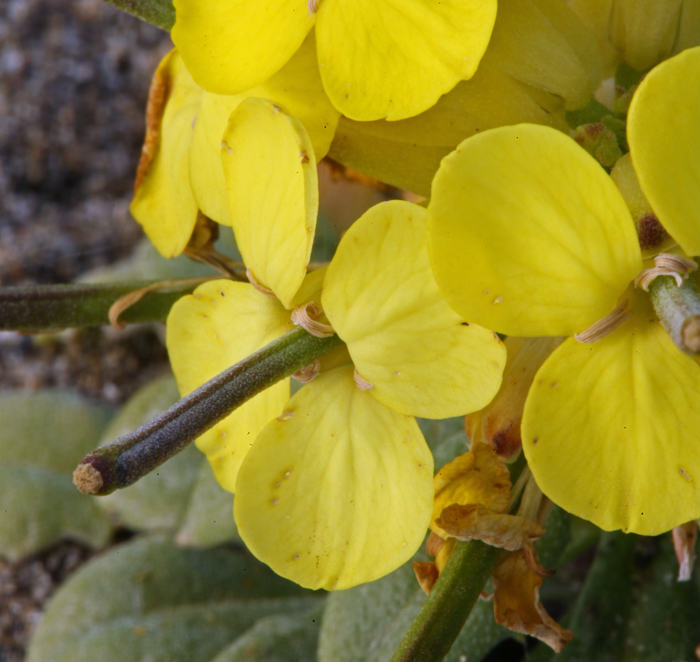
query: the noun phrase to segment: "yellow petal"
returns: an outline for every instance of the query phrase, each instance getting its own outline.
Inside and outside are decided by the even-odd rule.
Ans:
[[[458,504],[451,504],[444,509],[436,521],[436,526],[445,531],[448,535],[465,541],[477,539],[494,546],[511,551],[521,549],[526,543],[530,543],[540,538],[545,530],[535,522],[525,517],[503,513],[496,513],[479,504],[462,505]]]
[[[632,160],[643,191],[662,224],[688,255],[700,255],[700,122],[700,47],[684,52],[658,66],[645,77],[633,97],[628,116],[628,138]]]
[[[310,257],[316,223],[318,204],[318,188],[314,152],[303,126],[279,107],[265,100],[252,98],[243,101],[231,116],[222,141],[220,151],[226,183],[230,217],[239,250],[247,267],[251,270],[257,282],[271,289],[285,307],[289,307],[306,274],[306,266]]]
[[[465,322],[448,305],[440,293],[431,271],[426,244],[426,209],[400,200],[377,205],[364,214],[345,234],[328,269],[322,302],[330,323],[347,345],[359,374],[374,386],[370,393],[381,402],[402,413],[431,418],[444,418],[467,413],[485,406],[498,390],[505,361],[505,349],[496,335],[485,329]]]
[[[537,374],[525,407],[522,430],[524,450],[537,483],[545,494],[566,510],[607,530],[620,529],[646,535],[656,535],[700,516],[700,457],[697,452],[700,411],[696,394],[700,391],[700,366],[676,347],[658,322],[648,301],[639,294],[634,301],[634,316],[611,334],[594,344],[580,344],[570,338],[554,352]]]
[[[450,151],[452,147],[436,146],[426,146],[415,143],[400,142],[385,138],[380,138],[365,131],[364,123],[351,121],[341,116],[329,154],[331,158],[366,175],[391,185],[428,197],[432,180],[442,160]]]
[[[422,542],[429,521],[432,501],[432,457],[415,421],[385,408],[367,393],[355,388],[351,366],[322,374],[298,392],[287,404],[283,416],[266,427],[249,453],[239,473],[234,511],[240,534],[250,550],[277,573],[309,588],[343,589],[381,577],[408,560]]]
[[[453,148],[468,137],[488,129],[501,126],[526,122],[552,126],[568,132],[562,105],[561,112],[551,111],[540,106],[538,99],[533,97],[531,88],[514,79],[492,63],[492,59],[487,53],[476,74],[470,80],[460,82],[452,91],[440,98],[434,106],[417,116],[399,121],[380,121],[356,123],[344,118],[343,122],[355,127],[360,131],[383,139],[425,146],[446,146]],[[554,107],[561,105],[554,101]]]
[[[579,333],[613,310],[620,294],[641,269],[641,256],[635,229],[622,196],[599,164],[567,136],[548,128],[534,125],[498,128],[466,140],[443,163],[433,183],[433,193],[429,208],[429,247],[437,282],[452,307],[469,321],[514,336],[552,336]]]
[[[131,205],[131,212],[159,252],[165,257],[170,258],[179,255],[187,244],[195,225],[198,209],[190,186],[188,164],[188,151],[192,136],[193,122],[197,114],[203,91],[193,81],[177,52],[173,50],[163,59],[155,73],[151,86],[147,111],[147,133],[137,174],[134,199]]]
[[[445,541],[445,543],[439,550],[435,558],[435,561],[438,572],[442,572],[452,553],[458,541],[454,538],[450,538]]]
[[[331,104],[323,90],[316,57],[315,37],[313,31],[287,64],[268,80],[262,84],[240,95],[226,96],[205,92],[197,117],[190,153],[190,176],[192,188],[200,208],[208,217],[227,225],[231,224],[229,216],[220,152],[222,138],[231,114],[244,99],[254,97],[271,100],[283,107],[303,124],[309,135],[317,160],[322,159],[328,152],[339,118],[339,113]]]
[[[346,116],[359,121],[383,119],[397,120],[416,115],[430,107],[461,80],[469,78],[474,74],[488,44],[496,14],[496,0],[443,0],[439,4],[428,0],[403,0],[399,2],[375,2],[371,0],[321,0],[317,17],[318,58],[324,85],[334,105]]]
[[[219,94],[239,94],[263,83],[284,65],[302,44],[314,21],[303,0],[267,0],[263,2],[251,2],[247,0],[175,0],[176,22],[172,30],[172,38],[194,78],[204,89]]]
[[[183,297],[172,308],[167,321],[167,344],[171,365],[183,396],[293,328],[288,312],[273,298],[260,293],[248,284],[221,280],[207,283],[197,288],[193,294]],[[256,396],[197,439],[196,444],[207,456],[219,483],[233,493],[239,467],[254,440],[267,423],[280,414],[289,395],[289,380],[286,379]]]
[[[623,56],[624,61],[637,71],[645,71],[671,56],[682,24],[690,17],[683,15],[683,5],[691,6],[696,3],[683,0],[616,0],[609,15],[608,34],[611,42]]]
[[[539,89],[550,92],[564,99],[567,110],[584,107],[602,79],[602,59],[588,32],[572,10],[558,0],[500,0],[498,20],[488,50],[488,56],[491,62],[513,78]]]
[[[488,444],[477,443],[472,451],[462,455],[446,465],[436,474],[434,481],[435,496],[432,517],[431,530],[443,537],[448,537],[447,533],[434,523],[440,516],[445,508],[453,504],[465,505],[480,504],[494,512],[504,512],[508,506],[511,486],[508,470]]]
[[[539,590],[544,578],[531,572],[526,561],[524,552],[520,551],[512,554],[496,568],[493,574],[494,589],[494,615],[496,622],[516,632],[536,637],[551,647],[557,652],[561,652],[573,638],[573,633],[563,628],[551,618],[540,601]]]

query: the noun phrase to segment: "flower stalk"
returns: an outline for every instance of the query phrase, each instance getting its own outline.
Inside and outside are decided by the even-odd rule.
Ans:
[[[74,482],[80,491],[86,494],[101,496],[132,484],[184,449],[192,441],[260,392],[301,369],[343,342],[337,335],[320,339],[301,329],[295,329],[215,377],[162,413],[133,432],[91,452],[83,459],[74,472]]]
[[[700,295],[692,278],[686,278],[679,287],[672,276],[659,276],[653,280],[649,287],[649,292],[656,312],[662,325],[676,345],[684,352],[690,354],[700,354]]]
[[[420,612],[392,657],[390,662],[440,662],[446,656],[467,620],[487,581],[498,563],[507,552],[478,540],[459,541],[429,594]],[[523,453],[510,466],[511,481],[514,485],[527,464]],[[510,512],[516,512],[520,502],[519,498],[511,505]]]
[[[134,281],[120,283],[94,284],[38,285],[0,288],[0,330],[38,332],[69,328],[108,325],[110,308],[121,298],[134,292],[157,285],[159,281]],[[191,279],[170,281],[168,291],[151,292],[121,314],[120,319],[126,323],[159,322],[165,320],[172,306],[182,296],[193,291],[198,281]]]

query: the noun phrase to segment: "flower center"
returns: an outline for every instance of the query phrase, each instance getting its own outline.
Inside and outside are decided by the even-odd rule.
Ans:
[[[317,337],[323,338],[332,336],[335,332],[331,326],[317,321],[323,312],[320,306],[314,302],[310,302],[294,309],[291,315],[291,319],[295,326],[301,326],[309,333]]]
[[[676,281],[678,288],[682,285],[684,279],[687,279],[690,273],[698,269],[698,264],[690,259],[679,255],[662,253],[654,258],[655,267],[642,271],[634,281],[635,287],[639,287],[648,292],[649,285],[657,276],[672,276]]]

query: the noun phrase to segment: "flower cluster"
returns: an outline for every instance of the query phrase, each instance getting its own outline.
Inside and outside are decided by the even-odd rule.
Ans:
[[[442,1],[248,0],[175,0],[174,50],[161,62],[150,92],[147,135],[132,211],[162,255],[197,254],[200,224],[232,229],[249,281],[211,280],[173,306],[166,326],[169,355],[183,395],[300,324],[312,334],[337,334],[343,344],[299,373],[303,386],[291,399],[287,379],[252,399],[197,440],[223,488],[235,493],[234,513],[242,537],[252,552],[279,573],[307,587],[338,589],[379,578],[412,557],[430,527],[441,540],[437,567],[421,565],[419,574],[428,590],[456,539],[477,538],[515,552],[495,570],[497,619],[561,649],[570,638],[544,611],[536,594],[543,577],[533,545],[542,532],[547,508],[508,514],[510,482],[499,459],[511,460],[524,450],[533,491],[604,529],[657,535],[700,517],[700,365],[700,310],[693,282],[700,240],[700,30],[678,8],[674,43],[666,23],[635,37],[639,17],[627,2],[609,2],[605,19],[593,9],[606,3],[500,0],[471,0]],[[395,200],[373,207],[350,226],[327,267],[308,269],[320,203],[315,165],[327,155],[365,174],[430,198],[426,205]],[[466,414],[475,448],[438,475],[433,493],[433,458],[414,416],[439,419]],[[605,106],[590,96],[618,64],[628,79],[636,67],[636,79]],[[655,296],[669,277],[684,295]],[[612,149],[597,161],[602,134]]]

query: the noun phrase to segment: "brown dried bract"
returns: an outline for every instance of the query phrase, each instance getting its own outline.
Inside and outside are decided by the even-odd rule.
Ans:
[[[160,137],[161,122],[172,87],[172,80],[165,67],[159,67],[155,73],[150,86],[146,112],[146,133],[138,166],[134,188],[136,193],[141,185],[155,156]]]
[[[678,581],[689,581],[691,578],[693,565],[696,557],[695,550],[696,541],[698,536],[698,524],[695,520],[676,527],[672,530],[672,536],[675,553],[679,563],[679,568]]]
[[[543,528],[534,521],[520,516],[494,512],[486,508],[481,504],[474,504],[466,505],[452,504],[443,510],[441,516],[436,520],[436,524],[451,536],[461,540],[470,540],[477,539],[494,546],[511,551],[521,549],[525,544],[530,543],[540,538],[544,532]]]
[[[429,594],[437,581],[439,574],[439,570],[434,562],[414,562],[413,567],[416,577],[420,586],[426,594]]]
[[[556,652],[561,652],[573,638],[573,633],[561,627],[546,611],[539,598],[539,590],[543,581],[542,577],[531,572],[526,561],[524,551],[519,551],[512,554],[497,567],[492,575],[495,589],[494,600],[494,615],[497,622],[513,631],[534,636],[550,646]]]

